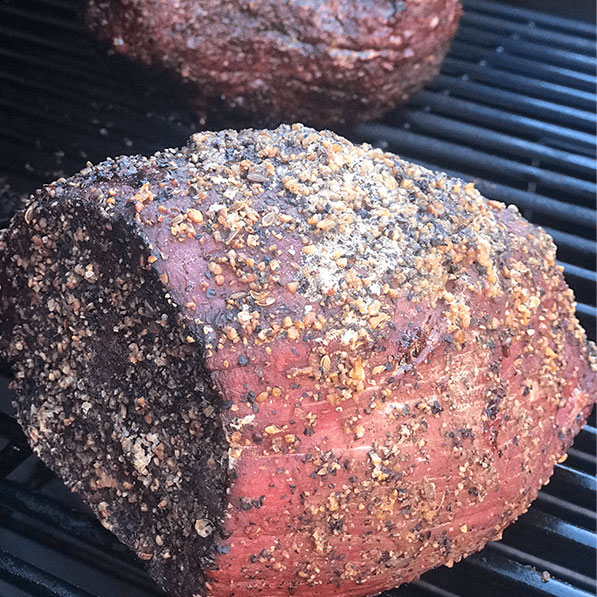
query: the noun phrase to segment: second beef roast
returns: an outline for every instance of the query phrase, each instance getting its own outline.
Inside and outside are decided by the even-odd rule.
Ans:
[[[300,121],[320,126],[341,122],[373,118],[401,103],[436,76],[451,39],[456,31],[461,11],[460,0],[358,0],[300,0],[248,2],[244,0],[221,2],[213,0],[88,0],[87,21],[91,29],[118,51],[179,75],[191,86],[200,107],[205,100],[221,100],[245,114],[267,122]]]
[[[82,496],[104,524],[144,560],[154,578],[173,596],[368,595],[414,579],[431,567],[452,563],[484,546],[527,509],[582,425],[592,405],[595,383],[585,336],[574,315],[573,298],[558,267],[551,238],[500,203],[487,201],[469,184],[400,160],[393,155],[296,125],[269,131],[199,133],[185,147],[145,157],[121,157],[46,186],[0,239],[1,352],[14,366],[18,416],[36,453]]]

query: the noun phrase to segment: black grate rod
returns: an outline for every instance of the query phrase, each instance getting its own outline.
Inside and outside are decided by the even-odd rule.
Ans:
[[[450,54],[472,64],[477,63],[481,65],[487,64],[503,70],[533,75],[547,81],[586,91],[594,91],[597,79],[593,74],[583,73],[560,66],[550,64],[545,62],[541,63],[523,57],[509,55],[476,45],[468,43],[464,38],[460,40],[452,42]]]
[[[486,65],[477,64],[457,58],[447,57],[443,63],[442,72],[448,75],[460,76],[467,75],[470,79],[484,83],[493,84],[498,80],[501,87],[515,91],[522,91],[526,94],[531,94],[535,97],[542,98],[554,102],[559,102],[582,110],[591,111],[595,105],[595,92],[572,88],[558,83],[549,82],[529,75],[509,72]]]
[[[597,467],[597,456],[580,451],[573,448],[569,448],[568,452],[568,456],[572,459],[574,459],[575,467],[580,469],[584,472],[594,473]]]
[[[0,58],[3,60],[10,60],[14,66],[20,62],[26,65],[35,67],[43,71],[55,73],[59,74],[65,77],[72,77],[76,74],[76,83],[82,83],[96,91],[105,91],[107,87],[114,83],[108,72],[96,70],[90,73],[90,69],[79,63],[62,57],[59,63],[54,59],[49,59],[45,56],[41,58],[38,54],[32,55],[25,54],[25,53],[4,48],[0,46]]]
[[[83,108],[73,108],[69,119],[59,119],[53,114],[44,113],[42,110],[19,106],[6,102],[0,98],[0,111],[4,108],[8,111],[12,108],[17,112],[20,118],[14,118],[12,124],[12,130],[0,130],[0,137],[10,140],[14,140],[22,144],[33,144],[36,140],[26,136],[26,121],[38,123],[60,130],[63,138],[71,137],[76,147],[87,146],[87,142],[97,137],[100,124],[90,123],[83,120]],[[172,139],[172,127],[169,128],[167,123],[155,117],[140,118],[135,116],[136,122],[125,129],[126,121],[130,122],[133,117],[125,113],[114,116],[103,137],[104,151],[103,160],[108,155],[117,155],[122,153],[122,139],[126,137],[138,143],[147,143],[147,139],[143,137],[143,131],[150,127],[156,139]],[[36,157],[38,161],[48,160],[53,162],[52,152],[55,146],[27,149],[29,159],[33,157],[40,149],[45,152]],[[186,138],[196,130],[190,126],[183,129]],[[82,168],[80,155],[75,155],[74,159],[79,163],[74,166],[75,170]],[[67,152],[69,148],[62,145],[61,149]]]
[[[594,55],[597,46],[594,41],[577,35],[555,31],[542,27],[528,27],[528,23],[517,23],[510,18],[477,14],[471,11],[465,11],[460,22],[467,26],[471,25],[479,30],[487,30],[505,35],[519,34],[521,38],[526,38],[552,47],[556,45],[578,52]]]
[[[94,88],[79,86],[78,91],[73,79],[68,81],[66,77],[61,80],[66,84],[57,89],[55,80],[52,84],[49,80],[42,80],[38,77],[32,77],[0,71],[0,81],[15,84],[30,89],[32,94],[42,94],[55,97],[62,102],[71,102],[80,106],[82,111],[91,104],[102,102],[109,105],[115,105],[131,111],[131,118],[138,118],[140,106],[136,104],[134,98],[130,98],[116,91],[108,90],[100,85]],[[39,70],[45,73],[47,78],[48,68]]]
[[[546,512],[555,516],[559,516],[575,525],[590,529],[594,531],[597,525],[597,515],[594,508],[589,509],[572,503],[568,500],[550,494],[543,491],[539,491],[536,501],[537,507]]]
[[[0,35],[11,40],[17,39],[26,41],[32,47],[36,47],[60,51],[58,52],[63,53],[70,54],[79,57],[84,63],[86,59],[92,69],[97,72],[99,71],[89,58],[97,55],[87,47],[75,46],[54,38],[50,39],[10,27],[8,27],[3,24],[0,28]]]
[[[527,552],[508,545],[503,542],[492,542],[488,544],[488,549],[496,552],[508,558],[534,567],[538,570],[548,570],[550,573],[567,582],[573,583],[581,588],[594,594],[597,589],[597,585],[594,579],[564,566],[560,566],[552,561],[537,557]]]
[[[590,132],[595,130],[595,117],[592,111],[584,111],[527,95],[472,81],[440,74],[428,88],[437,91],[449,90],[453,94],[463,98],[475,100],[489,105],[507,109],[514,113],[521,113],[529,115],[537,119],[543,119],[552,120],[564,125]]]
[[[566,248],[574,250],[583,255],[583,257],[594,259],[595,245],[595,241],[557,230],[547,226],[543,226],[543,228],[554,240],[558,248]]]
[[[164,597],[163,592],[156,587],[154,582],[148,578],[142,568],[139,560],[134,561],[131,554],[130,562],[107,550],[99,550],[63,537],[51,530],[44,530],[39,524],[20,519],[14,519],[9,516],[3,519],[3,513],[0,507],[0,528],[21,538],[25,538],[30,541],[66,558],[70,561],[76,560],[80,565],[88,567],[90,571],[98,571],[117,579],[133,588],[138,588],[144,590],[144,597]],[[53,570],[60,571],[59,567]]]
[[[56,8],[66,11],[70,11],[77,14],[76,6],[73,0],[42,0],[44,4],[48,5],[49,7]]]
[[[576,308],[577,317],[587,333],[589,339],[595,340],[597,314],[597,310],[594,306],[581,303],[577,303]]]
[[[6,3],[2,3],[0,6],[0,14],[7,14],[26,18],[28,20],[39,22],[45,26],[56,27],[77,33],[81,37],[83,37],[84,32],[80,24],[76,21],[57,18],[52,17],[42,13],[15,7]]]
[[[566,478],[567,481],[577,486],[579,490],[589,491],[595,493],[597,490],[597,480],[595,476],[577,471],[563,464],[556,464],[555,469],[557,473]]]
[[[0,505],[13,510],[49,525],[87,544],[100,549],[116,549],[120,552],[119,557],[126,557],[132,559],[129,551],[121,544],[114,540],[113,535],[97,524],[93,518],[86,514],[69,510],[50,499],[40,494],[29,492],[13,482],[2,480],[0,484]]]
[[[411,125],[416,125],[416,131],[447,138],[454,141],[462,140],[470,143],[473,138],[481,139],[484,146],[489,146],[494,150],[503,152],[507,155],[512,156],[516,155],[526,159],[536,158],[546,165],[556,165],[562,169],[571,170],[588,177],[593,178],[595,167],[595,160],[587,156],[580,155],[554,148],[538,143],[478,126],[469,124],[464,125],[461,121],[451,119],[431,113],[423,113],[412,110],[407,113],[406,120]]]
[[[420,579],[405,586],[405,588],[410,587],[414,587],[423,591],[431,595],[439,597],[460,597],[459,595],[450,591],[446,590],[427,581]]]
[[[594,593],[568,584],[556,578],[552,578],[546,583],[541,578],[541,574],[535,569],[510,559],[494,550],[489,549],[481,554],[474,554],[461,562],[461,567],[471,567],[481,573],[485,579],[500,577],[505,586],[508,586],[508,580],[511,587],[516,587],[517,593],[510,593],[510,595],[516,594],[527,597],[541,595],[553,597],[594,597]]]
[[[513,37],[508,37],[488,31],[482,31],[468,27],[460,27],[455,39],[459,40],[465,38],[470,42],[494,51],[498,48],[504,53],[530,58],[594,75],[594,57],[530,41],[526,41]]]
[[[557,30],[566,31],[572,34],[578,35],[582,35],[591,39],[595,38],[595,29],[592,24],[573,19],[568,19],[558,16],[551,15],[546,12],[539,12],[514,6],[511,4],[503,4],[487,0],[463,0],[463,4],[466,12],[480,12],[489,15],[498,15],[506,19],[518,19],[528,24],[531,23],[536,26],[542,26],[551,27]]]
[[[577,436],[575,440],[574,447],[577,449],[582,450],[594,456],[597,449],[597,429],[589,424],[586,424]]]
[[[572,503],[577,504],[585,508],[594,508],[596,500],[596,485],[597,481],[594,475],[588,474],[572,468],[563,464],[557,464],[555,472],[549,482],[541,491],[567,499]]]
[[[96,596],[41,570],[14,556],[0,549],[0,578],[13,585],[38,597],[96,597]]]
[[[428,107],[438,113],[467,121],[485,124],[489,122],[495,127],[512,133],[532,135],[546,145],[550,145],[556,140],[568,146],[577,148],[588,157],[593,158],[595,154],[596,146],[595,136],[591,134],[500,109],[444,94],[426,90],[421,92],[411,100],[410,105],[422,108]]]
[[[28,457],[30,453],[28,449],[20,448],[11,442],[0,451],[0,479],[5,478],[14,470]]]

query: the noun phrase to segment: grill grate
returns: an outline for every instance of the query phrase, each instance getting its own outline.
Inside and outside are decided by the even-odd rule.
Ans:
[[[526,218],[545,227],[559,245],[558,257],[577,296],[579,317],[594,340],[596,315],[595,284],[595,32],[592,24],[483,0],[466,0],[461,28],[439,78],[405,107],[388,115],[381,121],[342,132],[354,140],[365,140],[423,164],[474,181],[486,197],[517,204]],[[210,114],[205,122],[196,122],[189,108],[187,91],[175,82],[114,56],[108,57],[78,23],[83,0],[0,0],[0,172],[17,192],[29,193],[45,182],[81,169],[87,162],[124,153],[151,153],[161,148],[182,144],[195,129],[241,125]],[[85,507],[32,455],[17,424],[11,419],[7,378],[0,378],[0,594],[9,597],[43,596],[98,597],[121,595],[144,597],[162,595],[129,552],[93,519]],[[388,597],[499,595],[586,597],[596,591],[596,432],[594,415],[579,435],[565,463],[558,465],[551,483],[541,491],[531,510],[504,533],[504,539],[450,569],[441,568],[425,574],[420,581],[388,593]]]

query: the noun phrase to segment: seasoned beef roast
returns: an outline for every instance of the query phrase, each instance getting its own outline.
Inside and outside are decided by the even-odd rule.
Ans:
[[[585,335],[575,318],[573,297],[555,261],[555,247],[546,233],[522,219],[515,208],[484,199],[472,185],[331,134],[287,124],[276,129],[196,133],[184,148],[107,161],[44,187],[0,239],[0,351],[14,367],[17,413],[34,450],[91,507],[101,521],[145,561],[151,574],[171,596],[368,595],[408,582],[434,566],[451,564],[479,549],[527,509],[584,422],[594,400],[597,379]]]
[[[223,3],[212,0],[180,0],[165,2],[158,0],[89,0],[86,17],[89,27],[117,51],[178,74],[190,84],[203,112],[206,100],[222,100],[256,122],[274,123],[298,120],[319,126],[373,118],[402,102],[435,77],[457,27],[461,11],[459,0],[393,0],[357,1],[303,0],[252,2],[241,0]]]

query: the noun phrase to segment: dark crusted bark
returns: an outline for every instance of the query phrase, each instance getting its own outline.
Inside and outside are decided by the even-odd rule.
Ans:
[[[156,275],[147,264],[147,250],[140,238],[132,233],[130,222],[108,219],[94,204],[95,198],[72,195],[53,201],[47,195],[16,217],[12,230],[4,232],[0,242],[1,352],[15,365],[16,413],[36,453],[91,506],[103,524],[146,561],[151,574],[172,594],[201,592],[203,585],[203,570],[210,565],[224,507],[227,466],[227,446],[218,417],[220,405],[205,370],[200,343],[193,342]]]

